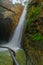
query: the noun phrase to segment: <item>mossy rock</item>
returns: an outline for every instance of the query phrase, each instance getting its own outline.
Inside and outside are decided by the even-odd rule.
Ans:
[[[18,60],[19,65],[26,65],[26,57],[25,53],[22,49],[18,49],[20,50],[17,50],[16,55],[16,57],[15,55],[17,62]]]
[[[13,61],[10,55],[9,51],[0,51],[0,65],[13,65]]]

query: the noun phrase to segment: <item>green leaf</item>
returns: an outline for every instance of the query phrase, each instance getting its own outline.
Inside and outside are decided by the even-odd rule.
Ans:
[[[43,38],[43,36],[38,33],[36,33],[33,37],[33,39],[37,41],[38,40],[42,40]]]

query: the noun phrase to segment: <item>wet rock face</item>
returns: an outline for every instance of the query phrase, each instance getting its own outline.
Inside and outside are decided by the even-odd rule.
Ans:
[[[7,41],[11,38],[9,37],[12,37],[12,35],[15,29],[18,24],[20,18],[23,10],[24,8],[25,7],[19,4],[16,4],[12,6],[11,9],[13,11],[15,11],[16,15],[10,11],[6,10],[2,12],[3,14],[0,13],[0,41]]]
[[[10,37],[10,32],[12,31],[10,31],[12,27],[12,19],[8,18],[9,17],[5,18],[4,18],[2,14],[0,14],[0,41],[8,41]]]

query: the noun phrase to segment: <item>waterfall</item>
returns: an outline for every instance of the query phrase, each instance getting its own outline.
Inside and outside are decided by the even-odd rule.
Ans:
[[[11,41],[10,39],[10,42],[6,44],[2,44],[2,46],[4,46],[8,47],[12,49],[16,49],[15,48],[17,49],[21,47],[21,43],[20,45],[21,41],[21,40],[23,29],[25,21],[24,22],[26,15],[26,7],[24,7],[24,9],[20,19],[18,25],[15,30],[13,36]]]

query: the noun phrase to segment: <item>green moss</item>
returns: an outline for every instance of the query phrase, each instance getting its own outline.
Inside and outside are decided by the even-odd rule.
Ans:
[[[13,61],[10,55],[9,51],[0,51],[0,65],[13,65]]]
[[[36,20],[36,18],[37,20],[40,14],[41,8],[40,6],[34,7],[36,6],[32,6],[32,8],[28,8],[27,13],[27,17],[26,21],[28,25],[32,22]]]
[[[16,54],[16,58],[19,64],[20,65],[26,65],[26,56],[23,50],[17,50]]]

